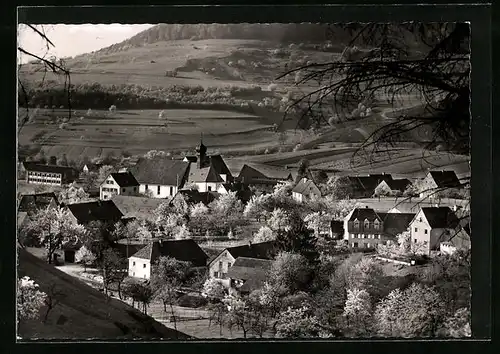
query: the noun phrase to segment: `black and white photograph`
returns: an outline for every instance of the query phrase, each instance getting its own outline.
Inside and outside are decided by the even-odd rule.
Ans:
[[[126,23],[48,24],[18,23],[17,64],[17,340],[164,340],[169,341],[311,339],[324,340],[446,338],[471,338],[471,153],[470,22],[407,22],[255,23]]]

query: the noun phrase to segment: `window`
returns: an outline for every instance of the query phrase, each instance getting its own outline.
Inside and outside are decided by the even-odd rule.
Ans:
[[[414,239],[414,243],[417,243],[418,242],[417,239]]]
[[[374,225],[374,229],[377,230],[379,229],[379,221],[377,220],[375,220]]]
[[[133,276],[135,276],[135,272],[133,272]]]
[[[218,273],[219,272],[215,271],[214,270],[213,275],[216,279],[218,277]]]
[[[222,273],[222,274],[221,278],[224,279],[228,278],[227,277],[227,273]]]
[[[426,229],[424,229],[424,234],[427,234],[428,232],[428,230]]]
[[[212,187],[210,186],[208,186],[208,191],[211,191],[212,189]]]
[[[148,185],[146,183],[145,187],[145,191],[149,190],[148,189]]]
[[[414,231],[417,232],[418,232],[418,228],[415,227]]]
[[[143,268],[146,268],[146,264],[143,264]]]
[[[133,266],[137,265],[136,264],[135,260],[134,262],[133,260]]]
[[[422,218],[420,216],[419,221],[420,222],[422,222]]]
[[[137,187],[134,187],[134,192],[137,192]]]
[[[161,186],[157,186],[157,194],[159,195],[160,194]]]
[[[228,268],[231,267],[231,263],[229,261],[228,264]]]
[[[122,188],[122,193],[126,192],[125,191],[125,188]]]
[[[219,261],[219,269],[222,269],[223,265],[223,262],[221,261]]]
[[[170,195],[173,195],[173,188],[171,185],[170,190]]]
[[[353,245],[354,248],[357,248],[358,247],[358,243],[356,242],[354,242]]]
[[[358,229],[359,227],[359,222],[360,221],[356,220],[354,222],[354,228]]]
[[[370,243],[366,243],[368,244],[365,244],[365,248],[370,248],[371,244],[370,246]]]

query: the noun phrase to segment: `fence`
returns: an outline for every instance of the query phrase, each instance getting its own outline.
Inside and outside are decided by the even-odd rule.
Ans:
[[[407,266],[411,266],[411,264],[412,263],[399,260],[398,260],[378,256],[374,258],[384,261],[391,262],[397,264],[399,264]]]

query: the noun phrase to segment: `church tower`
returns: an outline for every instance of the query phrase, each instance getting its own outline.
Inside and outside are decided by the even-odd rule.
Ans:
[[[202,139],[202,135],[200,138],[200,143],[196,148],[197,157],[197,161],[198,169],[200,169],[206,167],[207,163],[207,154],[206,156],[207,149],[205,145],[203,144]]]

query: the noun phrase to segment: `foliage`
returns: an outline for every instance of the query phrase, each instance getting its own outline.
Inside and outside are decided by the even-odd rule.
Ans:
[[[272,265],[269,274],[269,283],[278,289],[286,289],[286,294],[292,294],[297,291],[307,289],[310,282],[311,272],[311,268],[306,258],[300,254],[285,252],[278,253],[278,255]]]
[[[446,319],[444,323],[443,328],[440,334],[447,337],[460,338],[471,337],[470,314],[470,310],[467,308],[460,308],[451,316]]]
[[[307,228],[299,215],[293,215],[290,222],[291,226],[287,231],[281,230],[277,232],[276,242],[278,249],[287,252],[292,252],[302,254],[309,262],[316,262],[320,256],[316,246],[317,239],[313,236],[312,231]]]
[[[444,305],[438,292],[431,288],[425,285],[415,283],[402,291],[398,289],[393,291],[377,305],[374,314],[374,325],[378,335],[385,337],[401,337],[405,338],[422,337],[435,337],[444,315]]]
[[[108,294],[109,285],[115,282],[121,282],[126,276],[126,271],[124,271],[126,260],[121,258],[120,254],[115,250],[111,248],[106,248],[102,253],[102,257],[99,262],[99,270],[103,279],[103,284],[105,293]]]
[[[18,279],[17,286],[17,313],[18,319],[22,320],[29,319],[35,319],[39,317],[40,313],[40,309],[44,306],[47,295],[43,292],[39,290],[39,286],[31,279],[27,276]]]
[[[226,194],[221,195],[218,199],[214,200],[209,206],[212,213],[216,214],[221,216],[230,214],[239,213],[242,211],[242,206],[241,202],[237,197],[236,192],[231,192],[231,191]]]
[[[66,188],[60,190],[57,196],[60,203],[69,204],[85,202],[90,200],[88,192],[87,194],[82,187],[78,187],[74,181],[73,183]]]
[[[86,267],[93,264],[96,260],[96,256],[84,245],[75,253],[75,261],[84,265],[86,272]]]
[[[272,212],[267,222],[268,227],[274,232],[285,231],[289,231],[291,227],[289,218],[286,211],[280,208],[275,208]]]
[[[305,338],[318,337],[320,330],[316,317],[311,314],[311,310],[306,306],[296,309],[289,308],[285,311],[279,314],[276,326],[277,333],[277,337],[286,338]]]
[[[191,207],[190,212],[190,216],[193,217],[197,217],[204,216],[208,214],[209,210],[207,206],[201,202],[200,202],[192,206]]]
[[[209,278],[204,282],[203,287],[203,295],[207,297],[210,301],[221,300],[224,296],[226,292],[225,287],[221,284],[222,283],[214,278]]]
[[[186,225],[182,225],[178,227],[177,227],[174,233],[174,237],[176,240],[180,240],[187,239],[191,238],[191,233],[187,227]]]
[[[353,265],[352,264],[351,269],[347,276],[347,283],[348,289],[352,289],[365,290],[371,294],[375,294],[378,290],[380,280],[383,275],[382,265],[378,262],[372,258],[363,257],[363,258]]]
[[[366,290],[354,288],[347,290],[347,297],[344,309],[344,317],[347,319],[348,327],[351,333],[357,336],[366,334],[369,332],[369,328],[371,317],[371,303],[370,294]]]
[[[309,229],[314,231],[315,236],[317,237],[321,234],[328,233],[333,217],[330,213],[322,212],[313,212],[305,216],[304,221]]]
[[[344,176],[332,176],[327,180],[325,188],[326,188],[326,194],[330,195],[333,199],[337,200],[341,200],[349,198],[352,194],[352,187],[351,182],[348,177]]]
[[[48,208],[39,210],[36,214],[31,217],[24,230],[29,235],[35,238],[38,243],[46,248],[47,252],[47,259],[48,263],[52,263],[53,254],[58,249],[67,244],[72,245],[77,245],[85,235],[86,231],[84,227],[75,223],[69,211],[63,208]]]
[[[276,239],[276,235],[273,231],[272,229],[267,226],[261,226],[257,233],[254,235],[253,240],[254,243],[259,243],[263,242],[272,241]]]
[[[104,165],[99,168],[97,179],[97,183],[100,184],[106,180],[110,173],[114,172],[114,167],[109,165]]]

